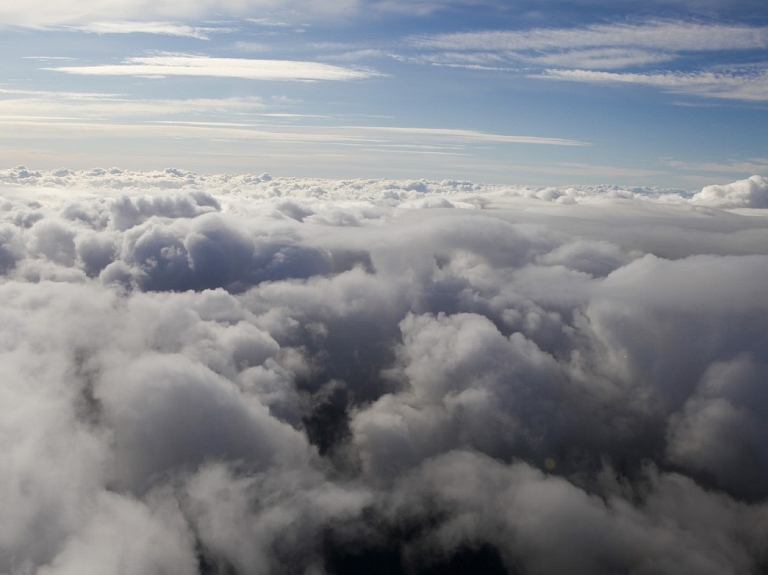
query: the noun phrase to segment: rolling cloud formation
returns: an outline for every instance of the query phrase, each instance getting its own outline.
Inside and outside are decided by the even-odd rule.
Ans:
[[[34,172],[21,167],[0,172],[0,437],[4,453],[0,474],[0,572],[12,574],[204,574],[499,573],[526,574],[589,573],[738,574],[768,570],[768,297],[768,179],[759,176],[692,194],[657,189],[587,188],[519,188],[454,181],[309,180],[260,176],[201,176],[177,170],[145,173],[110,170]]]

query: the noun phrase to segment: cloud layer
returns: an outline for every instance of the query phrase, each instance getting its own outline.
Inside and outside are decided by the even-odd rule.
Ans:
[[[4,448],[0,495],[5,518],[0,524],[0,572],[48,575],[75,573],[451,573],[743,573],[764,570],[768,553],[768,409],[763,388],[768,370],[768,256],[768,180],[758,176],[725,186],[708,186],[696,194],[652,189],[504,187],[454,181],[324,180],[117,170],[39,172],[20,168],[0,171],[0,363],[0,435]]]

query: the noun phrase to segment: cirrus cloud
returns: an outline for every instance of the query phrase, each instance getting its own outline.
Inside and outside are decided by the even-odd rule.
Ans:
[[[257,80],[309,81],[324,80],[353,80],[381,75],[372,69],[346,67],[315,62],[232,58],[219,58],[204,56],[182,55],[154,56],[127,58],[119,65],[63,66],[49,69],[70,74],[87,75],[169,76],[201,76],[239,78]]]

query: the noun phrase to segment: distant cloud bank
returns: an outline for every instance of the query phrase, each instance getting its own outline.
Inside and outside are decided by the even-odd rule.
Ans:
[[[0,571],[10,573],[190,574],[513,573],[628,573],[711,574],[760,572],[768,556],[768,406],[763,388],[768,374],[768,179],[760,176],[696,192],[611,186],[530,188],[455,181],[327,180],[247,175],[200,175],[180,170],[134,172],[115,169],[35,171],[20,167],[0,171],[0,435],[4,449],[0,478]]]

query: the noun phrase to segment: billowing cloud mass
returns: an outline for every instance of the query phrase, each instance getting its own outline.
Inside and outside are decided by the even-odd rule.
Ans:
[[[35,172],[21,167],[0,172],[0,439],[4,450],[0,476],[0,572],[11,574],[260,574],[446,573],[735,574],[764,572],[768,566],[768,321],[768,179],[761,176],[692,193],[643,187],[523,188],[456,181],[322,180],[117,170]]]

